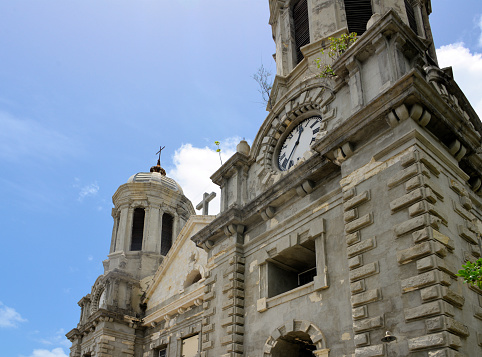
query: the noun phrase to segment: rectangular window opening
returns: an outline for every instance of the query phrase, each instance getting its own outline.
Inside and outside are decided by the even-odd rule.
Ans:
[[[163,347],[163,348],[158,349],[158,353],[156,357],[166,357],[167,355],[167,347]]]
[[[133,219],[131,239],[131,244],[130,251],[138,251],[142,250],[142,246],[144,226],[145,212],[144,208],[137,208],[134,210]]]
[[[309,241],[301,245],[296,245],[285,250],[269,260],[267,266],[267,276],[268,286],[267,296],[268,298],[276,296],[312,282],[317,274],[316,265],[316,257],[314,245],[314,241]]]
[[[300,0],[296,3],[295,3],[292,9],[294,28],[295,41],[296,51],[296,63],[298,64],[304,57],[300,48],[310,43],[309,24],[308,8],[307,4],[307,0]]]
[[[184,357],[195,357],[198,355],[199,349],[199,336],[198,334],[182,339],[182,347],[181,356]]]
[[[355,32],[359,37],[366,31],[366,27],[369,20],[373,14],[371,4],[371,0],[344,0],[346,19],[349,33]]]
[[[409,23],[410,28],[417,34],[418,34],[417,24],[415,16],[415,12],[414,9],[409,0],[404,0],[405,2],[405,6]]]

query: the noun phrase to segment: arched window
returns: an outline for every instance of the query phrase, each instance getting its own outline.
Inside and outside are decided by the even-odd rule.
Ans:
[[[197,282],[202,279],[201,272],[200,274],[199,270],[193,270],[187,275],[186,280],[184,284],[184,288],[186,288]]]
[[[307,0],[299,0],[294,3],[292,10],[293,19],[294,27],[294,31],[296,51],[296,64],[298,64],[304,57],[301,52],[300,48],[310,43],[309,24],[308,9],[307,4]]]
[[[142,248],[143,235],[144,227],[145,212],[144,208],[136,208],[134,211],[132,229],[131,240],[131,244],[130,251],[140,251]]]
[[[348,26],[348,30],[350,33],[355,32],[360,37],[366,30],[366,26],[369,20],[373,14],[371,4],[371,0],[344,0],[346,17],[347,24]]]
[[[174,221],[173,216],[167,213],[164,213],[162,217],[162,222],[161,245],[161,255],[167,255],[172,245],[173,222]]]

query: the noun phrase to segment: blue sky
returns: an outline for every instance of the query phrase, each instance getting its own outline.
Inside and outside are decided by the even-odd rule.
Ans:
[[[5,0],[0,2],[0,190],[1,244],[0,333],[1,357],[64,357],[68,352],[68,341],[62,336],[77,325],[80,311],[76,302],[89,291],[98,275],[102,274],[102,263],[108,252],[112,226],[111,196],[132,174],[147,170],[155,163],[158,147],[164,144],[163,166],[182,186],[195,205],[206,191],[210,191],[209,175],[220,165],[213,141],[220,140],[224,161],[241,138],[253,139],[266,114],[252,76],[261,64],[275,72],[272,56],[274,46],[268,21],[268,0],[179,0],[175,1],[131,0]],[[482,78],[482,2],[478,0],[453,1],[435,0],[431,17],[432,27],[442,66],[453,64],[456,78],[481,115],[482,102],[478,92]]]

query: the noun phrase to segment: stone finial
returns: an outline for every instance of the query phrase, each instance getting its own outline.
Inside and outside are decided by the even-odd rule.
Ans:
[[[166,176],[166,172],[160,165],[160,160],[158,160],[157,165],[150,168],[150,172],[157,172],[164,176]]]
[[[165,147],[160,147],[160,150],[155,154],[158,155],[157,165],[150,168],[150,172],[157,172],[162,174],[160,175],[166,176],[166,172],[165,171],[161,166],[161,156],[162,150],[166,147],[164,146]]]
[[[250,147],[248,143],[243,139],[244,140],[241,140],[239,144],[238,144],[236,148],[237,152],[241,153],[245,155],[249,155],[250,149]]]

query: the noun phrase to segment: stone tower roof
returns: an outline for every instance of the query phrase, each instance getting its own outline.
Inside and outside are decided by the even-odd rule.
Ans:
[[[146,183],[148,182],[157,183],[163,186],[179,193],[183,194],[181,186],[174,180],[158,172],[141,172],[131,176],[126,183]]]

